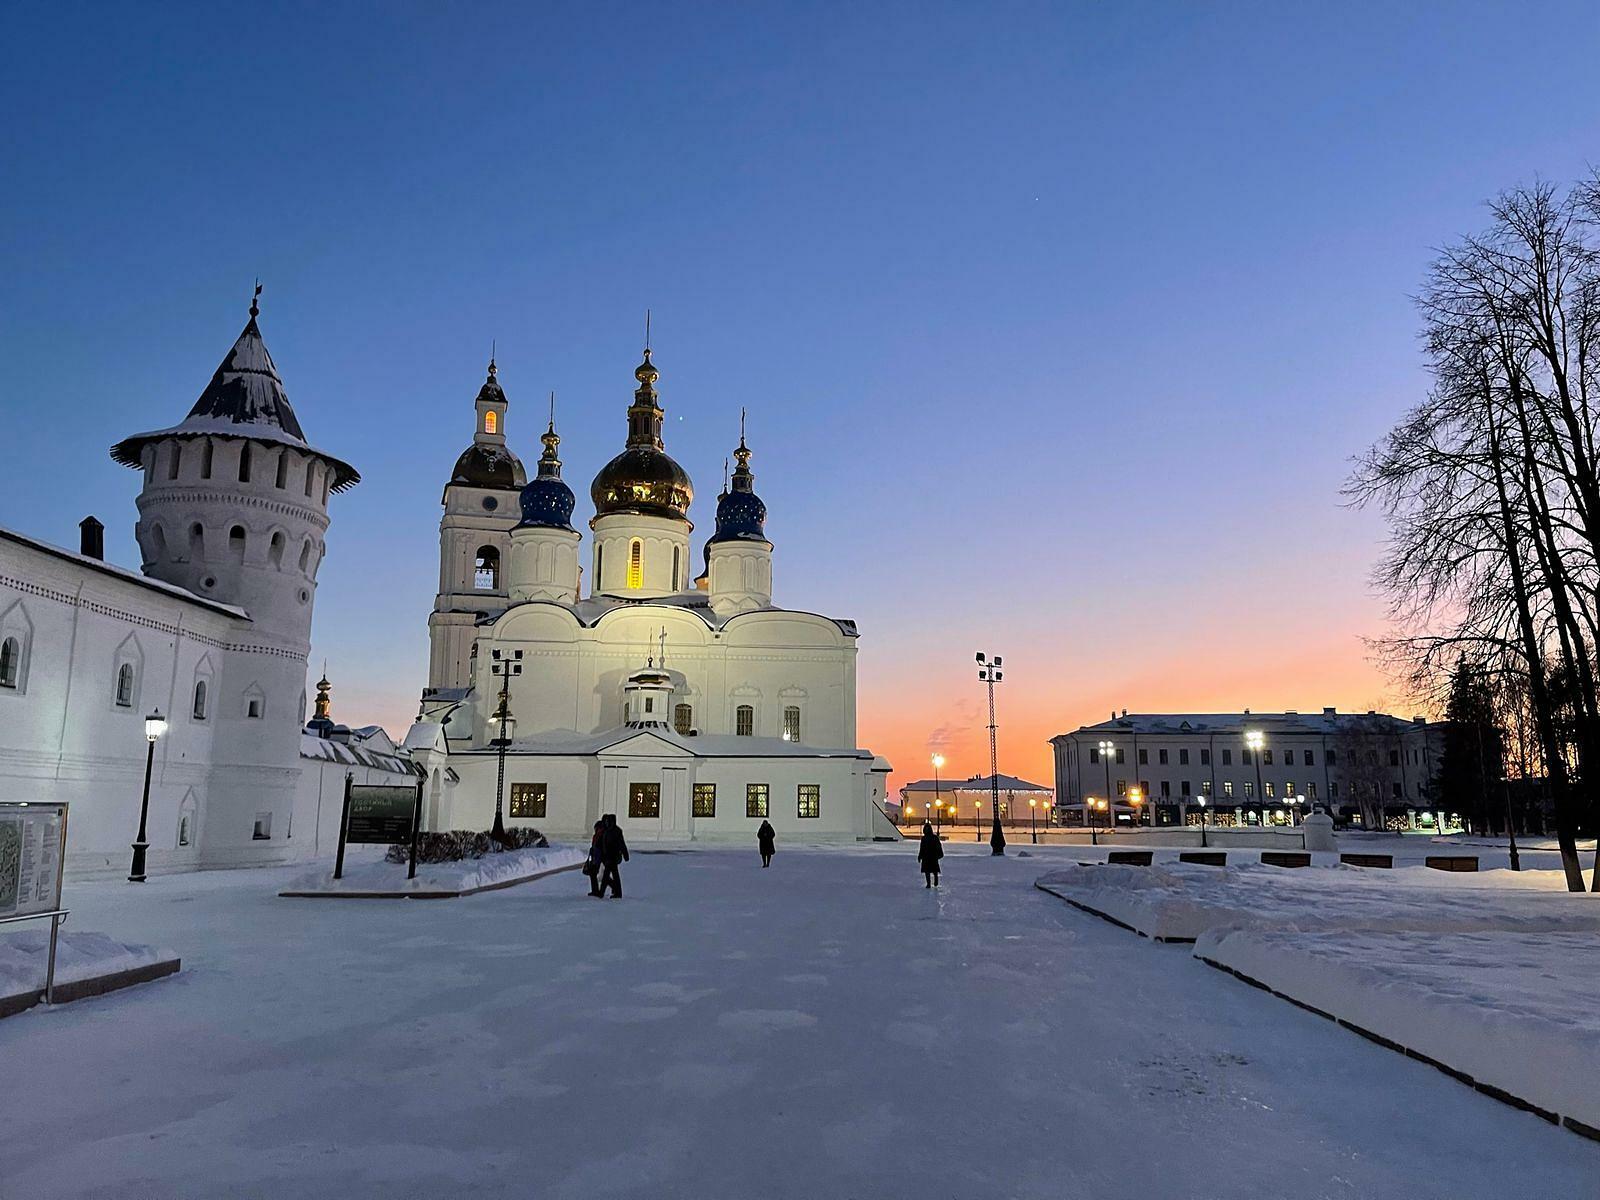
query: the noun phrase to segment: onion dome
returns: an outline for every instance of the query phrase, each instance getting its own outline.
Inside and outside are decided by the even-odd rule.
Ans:
[[[575,506],[575,495],[561,477],[561,463],[557,454],[560,439],[554,430],[552,394],[552,417],[546,433],[540,437],[545,447],[540,459],[536,477],[522,488],[520,499],[522,518],[517,528],[539,527],[571,530],[570,519]]]
[[[746,445],[743,430],[743,414],[741,414],[741,438],[734,455],[737,462],[730,485],[718,499],[715,530],[707,544],[741,540],[767,543],[764,526],[767,511],[764,503],[753,491],[753,474],[748,467],[752,453]]]
[[[648,347],[635,375],[640,385],[628,410],[629,431],[625,450],[605,465],[595,477],[590,489],[597,517],[615,513],[632,513],[688,521],[688,509],[693,497],[693,484],[684,469],[665,453],[661,433],[663,414],[654,385],[659,375],[651,361]]]
[[[332,491],[339,492],[360,482],[357,470],[308,444],[257,324],[261,286],[257,284],[246,325],[181,425],[134,435],[114,445],[110,452],[114,461],[127,466],[140,467],[145,445],[171,438],[235,437],[289,447],[320,458],[330,466]]]
[[[521,488],[527,481],[526,471],[520,460],[504,443],[503,433],[496,424],[487,433],[481,428],[473,443],[458,457],[449,483],[485,488],[504,489]],[[496,364],[491,358],[486,379],[474,403],[480,411],[504,412],[508,401],[498,381]]]

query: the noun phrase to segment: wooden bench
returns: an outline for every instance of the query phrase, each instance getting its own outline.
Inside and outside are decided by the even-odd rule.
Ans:
[[[1360,867],[1393,869],[1393,854],[1357,853],[1340,853],[1340,864]]]
[[[1261,862],[1266,865],[1288,868],[1310,867],[1311,863],[1311,855],[1306,852],[1285,852],[1263,851],[1261,855]]]
[[[1437,870],[1455,872],[1477,872],[1479,868],[1479,861],[1477,855],[1436,855],[1425,857],[1425,865],[1429,868]]]
[[[1148,866],[1152,865],[1153,857],[1153,852],[1149,850],[1112,850],[1108,852],[1107,863],[1114,864]]]
[[[1222,867],[1226,865],[1226,851],[1182,851],[1179,856],[1179,861],[1185,863],[1193,863],[1203,865]]]

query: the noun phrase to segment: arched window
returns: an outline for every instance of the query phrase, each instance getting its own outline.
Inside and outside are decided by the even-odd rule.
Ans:
[[[313,493],[315,461],[308,458],[306,461],[306,468],[304,486],[304,493],[307,498],[311,497]]]
[[[21,668],[21,643],[17,637],[6,637],[0,644],[0,687],[13,689],[18,687]]]
[[[475,556],[474,587],[481,591],[497,591],[499,583],[500,555],[494,546],[481,546]]]
[[[753,736],[754,710],[751,705],[741,705],[736,708],[735,732],[737,736]]]
[[[135,673],[134,666],[130,663],[122,663],[118,669],[116,680],[115,699],[116,705],[120,707],[132,707],[134,695]]]
[[[603,587],[603,572],[604,546],[597,544],[595,550],[595,578],[594,589],[597,594]]]
[[[280,451],[277,462],[275,485],[278,489],[286,489],[287,483],[288,462],[289,456],[287,451]]]
[[[202,443],[201,478],[210,479],[212,475],[214,452],[214,447],[211,439],[205,439]]]
[[[783,736],[784,740],[796,743],[800,741],[801,727],[801,709],[797,706],[788,706],[784,708],[783,729]]]
[[[678,734],[687,736],[692,730],[692,706],[686,703],[679,703],[674,707],[673,725],[674,729]]]
[[[275,531],[271,537],[269,545],[269,558],[273,566],[281,568],[286,541],[283,531]]]
[[[236,525],[229,529],[228,541],[229,553],[235,562],[242,562],[245,556],[246,536],[244,526]]]
[[[181,457],[181,442],[173,441],[168,466],[168,480],[177,480],[180,471]]]
[[[249,482],[251,477],[251,443],[245,442],[241,447],[238,476],[239,482]]]
[[[675,591],[679,589],[683,586],[680,581],[681,563],[681,548],[675,544],[673,548],[672,569],[672,585]]]
[[[299,558],[299,569],[303,574],[308,571],[310,563],[310,556],[312,544],[311,539],[307,538],[304,542],[302,548]]]
[[[203,538],[203,526],[198,522],[190,525],[189,536],[189,555],[191,561],[199,561],[203,556],[204,549]]]
[[[642,551],[642,542],[638,539],[634,539],[630,545],[627,579],[627,587],[631,589],[641,588],[643,584]]]
[[[164,561],[167,556],[166,541],[163,528],[160,524],[153,524],[151,531],[150,540],[152,552],[151,561],[156,562]]]
[[[191,844],[192,836],[192,816],[187,813],[180,815],[178,830],[178,847],[186,847]]]
[[[485,413],[484,422],[484,431],[486,434],[493,435],[497,433],[498,423],[498,415],[496,411],[491,409]]]
[[[194,720],[201,721],[206,720],[207,690],[206,680],[200,680],[195,684],[193,697],[192,716]]]

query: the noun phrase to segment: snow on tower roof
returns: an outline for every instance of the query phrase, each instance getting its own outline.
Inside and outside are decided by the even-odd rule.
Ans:
[[[257,325],[258,305],[253,298],[247,324],[182,424],[131,436],[111,447],[111,458],[124,465],[139,468],[144,445],[171,437],[231,436],[286,445],[324,459],[333,469],[332,491],[341,491],[359,482],[359,473],[351,466],[308,444]]]

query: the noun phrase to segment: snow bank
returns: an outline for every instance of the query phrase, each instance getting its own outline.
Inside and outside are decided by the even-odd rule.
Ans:
[[[178,957],[171,950],[134,943],[124,943],[98,932],[67,931],[63,929],[58,936],[55,982],[58,988],[64,984],[81,983],[174,960]],[[48,957],[49,931],[45,928],[0,935],[0,1001],[37,992],[44,988]]]
[[[375,860],[346,862],[342,879],[332,879],[332,867],[325,865],[292,881],[279,895],[292,896],[383,896],[387,897],[461,895],[492,888],[509,886],[582,864],[587,853],[573,846],[554,846],[488,854],[481,858],[437,864],[418,864],[416,879],[407,879],[407,864]]]
[[[1593,982],[1600,974],[1600,943],[1588,932],[1480,932],[1356,931],[1315,933],[1222,928],[1202,934],[1195,955],[1228,968],[1283,995],[1466,1076],[1475,1086],[1600,1130],[1600,1098],[1592,1084],[1600,1068],[1600,1011],[1593,1002]]]
[[[1037,887],[1159,940],[1193,940],[1214,927],[1267,925],[1277,929],[1391,929],[1443,932],[1483,930],[1600,930],[1600,895],[1567,893],[1559,871],[1448,873],[1415,866],[1380,871],[1351,867],[1286,869],[1253,864],[1222,868],[1185,864],[1148,866],[1071,866],[1040,877]]]

